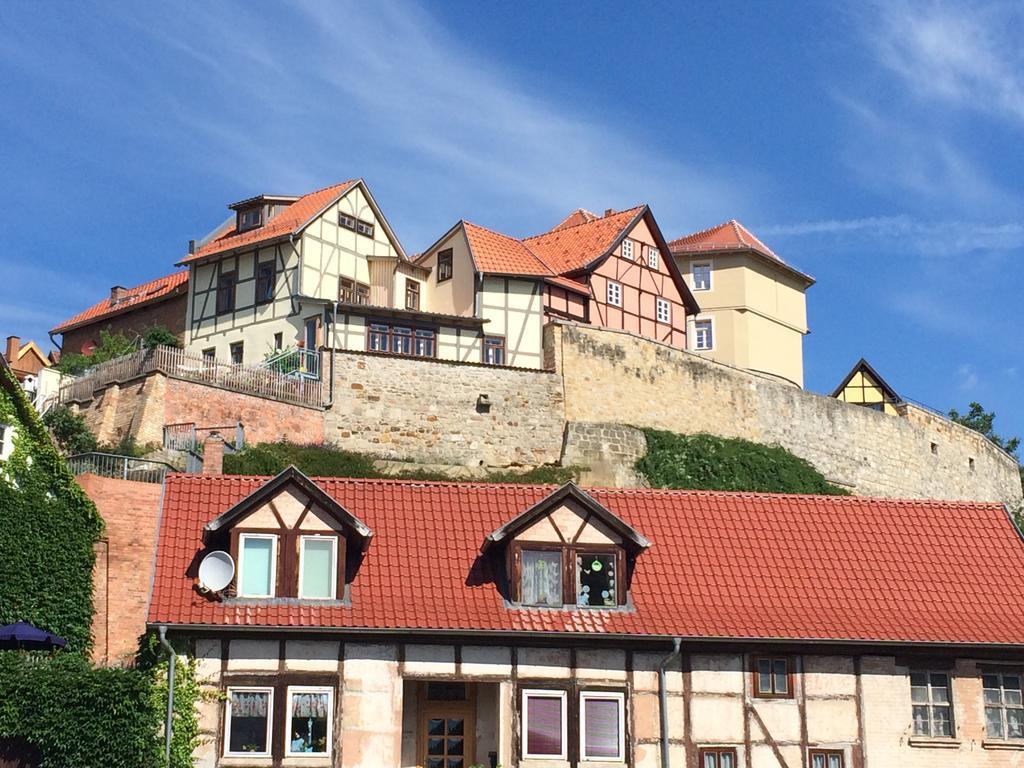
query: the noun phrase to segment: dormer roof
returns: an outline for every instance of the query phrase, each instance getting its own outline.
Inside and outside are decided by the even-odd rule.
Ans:
[[[871,365],[862,357],[858,361],[835,389],[832,393],[831,397],[838,397],[858,372],[866,374],[882,392],[885,397],[892,403],[899,403],[903,401],[899,395]]]

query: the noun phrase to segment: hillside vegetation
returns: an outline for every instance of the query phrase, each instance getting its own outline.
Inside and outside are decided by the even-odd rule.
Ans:
[[[636,462],[635,468],[652,487],[660,488],[840,495],[849,495],[848,491],[832,484],[807,461],[796,456],[780,446],[768,446],[740,439],[718,437],[710,434],[683,435],[646,428],[647,454]]]

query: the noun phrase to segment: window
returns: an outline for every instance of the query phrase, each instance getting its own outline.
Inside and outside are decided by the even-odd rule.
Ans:
[[[283,346],[283,333],[279,332],[274,334],[274,350],[278,351],[282,350]]]
[[[202,350],[202,356],[204,364],[208,365],[213,365],[215,361],[216,352],[216,348],[207,348]]]
[[[439,252],[437,258],[437,282],[439,283],[451,279],[453,274],[453,249],[446,249]]]
[[[365,305],[369,304],[369,297],[370,293],[369,286],[351,279],[345,278],[340,278],[339,283],[339,301],[347,303]]]
[[[694,291],[706,291],[711,289],[711,280],[712,266],[709,261],[704,263],[692,263],[691,268],[693,287]]]
[[[496,365],[504,365],[506,356],[505,353],[505,341],[504,337],[494,336],[485,336],[483,343],[483,362],[487,364]]]
[[[627,238],[622,241],[621,250],[622,257],[627,260],[634,261],[634,242]]]
[[[241,231],[258,227],[262,224],[262,209],[258,207],[240,211],[238,215],[237,229]]]
[[[608,304],[621,307],[622,305],[622,288],[621,284],[613,281],[609,281],[607,287],[607,300]]]
[[[270,755],[273,688],[228,687],[227,694],[225,724],[225,755],[238,755],[253,756]]]
[[[356,225],[356,232],[365,236],[372,238],[374,235],[374,224],[357,218]]]
[[[337,580],[337,552],[338,538],[333,536],[301,536],[300,541],[300,559],[298,597],[308,599],[335,599]]]
[[[415,328],[404,326],[393,326],[389,323],[379,321],[369,322],[367,337],[367,350],[374,352],[388,352],[399,355],[423,357],[434,357],[436,348],[436,333],[433,329]]]
[[[929,737],[952,737],[954,733],[948,673],[934,671],[920,670],[911,672],[910,677],[914,735]]]
[[[558,548],[523,548],[518,550],[519,586],[518,601],[521,605],[543,607],[561,607],[568,605],[591,608],[604,608],[615,607],[622,604],[622,593],[617,572],[619,568],[619,551],[596,551],[591,548],[566,546]],[[563,572],[565,562],[573,563],[572,575]],[[571,578],[569,584],[565,583],[565,578]]]
[[[567,759],[567,714],[566,709],[567,691],[535,690],[525,689],[522,695],[522,729],[521,740],[524,758]]]
[[[523,605],[538,606],[561,607],[564,601],[562,583],[562,551],[531,550],[523,549],[521,553],[521,580],[520,601]]]
[[[234,270],[221,273],[218,278],[216,300],[216,310],[217,314],[222,314],[233,311],[235,307],[235,293],[237,273]]]
[[[737,768],[738,764],[736,748],[716,747],[712,748],[701,748],[699,751],[699,768]]]
[[[620,693],[584,691],[580,693],[580,754],[583,760],[625,761],[625,714],[624,695]]]
[[[230,344],[229,349],[231,362],[237,365],[241,365],[243,361],[244,346],[242,341]]]
[[[276,562],[277,536],[266,534],[240,534],[239,539],[239,553],[238,596],[243,597],[274,597],[276,581]]]
[[[365,236],[373,238],[374,233],[374,224],[339,211],[338,220],[339,226]]]
[[[406,310],[418,311],[420,308],[420,285],[418,281],[406,279],[405,284],[406,295],[405,306]]]
[[[656,318],[658,322],[665,323],[671,323],[671,306],[669,301],[663,298],[659,297],[656,300]]]
[[[1024,704],[1022,700],[1021,676],[1016,673],[993,672],[982,675],[983,685],[987,736],[991,739],[1024,739]]]
[[[705,320],[698,320],[695,324],[695,349],[702,351],[712,350],[714,346],[713,329],[713,321],[709,319]]]
[[[287,690],[288,704],[287,708],[288,728],[286,735],[285,755],[329,755],[331,751],[333,710],[332,704],[333,692],[332,688],[321,688],[302,686],[289,686]]]
[[[273,300],[276,276],[275,262],[260,262],[257,267],[256,294],[256,303],[266,303]]]
[[[754,696],[761,698],[793,698],[791,666],[791,659],[787,657],[754,657],[753,662],[754,684]]]
[[[809,751],[810,763],[810,768],[844,768],[844,753],[839,750],[821,750],[815,749]]]
[[[653,269],[657,269],[659,265],[659,252],[656,246],[646,246],[647,266]]]
[[[616,581],[616,554],[588,553],[584,551],[576,553],[576,605],[583,607],[614,607],[618,604]]]
[[[314,317],[305,319],[304,326],[304,347],[308,350],[316,350],[318,346],[319,317]]]

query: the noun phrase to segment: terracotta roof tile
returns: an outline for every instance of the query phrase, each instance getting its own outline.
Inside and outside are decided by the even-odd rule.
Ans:
[[[561,222],[549,231],[556,231],[562,229],[597,220],[599,216],[585,209],[578,208],[565,217]]]
[[[557,273],[562,274],[580,269],[609,250],[616,239],[630,222],[640,213],[644,206],[637,207],[571,226],[560,227],[550,232],[527,238],[522,242]]]
[[[552,270],[519,240],[469,222],[463,222],[465,233],[477,267],[481,272],[494,274],[549,275],[553,274]]]
[[[166,482],[150,623],[470,631],[530,631],[726,638],[751,638],[1024,645],[1024,593],[992,587],[1024,580],[1024,544],[999,504],[631,489],[587,491],[598,501],[654,543],[637,561],[631,592],[633,611],[553,611],[508,609],[492,583],[490,565],[477,562],[484,537],[552,492],[553,487],[338,479],[316,479],[326,492],[373,529],[375,535],[351,589],[351,606],[304,606],[269,600],[266,604],[210,601],[193,591],[192,562],[203,543],[202,526],[266,482],[266,478],[171,475]]]
[[[813,282],[813,278],[797,270],[787,263],[737,220],[733,219],[713,227],[672,240],[668,244],[671,251],[675,254],[697,254],[726,251],[752,251]]]
[[[178,263],[189,263],[221,252],[276,239],[295,233],[335,199],[357,183],[357,180],[349,180],[305,195],[269,219],[263,226],[247,230],[239,234],[234,226],[218,235]]]
[[[123,298],[117,301],[107,298],[91,306],[53,328],[50,333],[63,333],[74,328],[93,323],[140,305],[167,299],[185,292],[189,274],[188,270],[182,270],[147,282],[126,290]]]

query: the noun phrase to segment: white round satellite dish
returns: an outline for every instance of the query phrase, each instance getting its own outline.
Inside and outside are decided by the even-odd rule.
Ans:
[[[219,592],[228,586],[234,577],[235,567],[233,559],[226,551],[213,551],[204,557],[199,566],[198,573],[199,585],[203,588],[213,592]]]

